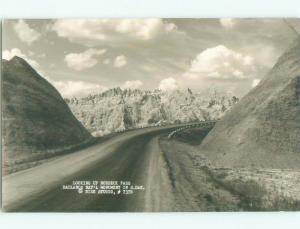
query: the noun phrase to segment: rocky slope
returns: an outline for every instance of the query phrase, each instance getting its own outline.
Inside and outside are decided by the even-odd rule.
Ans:
[[[190,89],[184,90],[178,90],[170,92],[164,92],[159,90],[149,91],[114,88],[97,95],[92,95],[82,98],[65,99],[74,114],[83,124],[87,129],[95,135],[99,136],[113,132],[127,129],[157,125],[193,122],[205,120],[218,119],[239,100],[233,96],[223,96],[215,93],[210,96],[192,92]]]
[[[2,119],[2,148],[4,161],[4,165],[9,165],[31,161],[38,155],[43,155],[64,150],[68,150],[83,143],[90,141],[92,137],[86,129],[76,119],[65,102],[56,89],[43,78],[24,60],[18,57],[14,57],[9,61],[3,60],[2,65]]]
[[[282,168],[300,168],[300,39],[298,38],[279,59],[274,67],[258,86],[251,91],[229,112],[216,125],[202,143],[201,149],[211,161],[221,166],[230,167],[250,166],[259,167]]]

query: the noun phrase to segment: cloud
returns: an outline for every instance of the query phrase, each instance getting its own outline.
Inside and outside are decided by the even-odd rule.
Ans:
[[[196,58],[192,61],[189,69],[184,75],[185,77],[193,79],[203,78],[220,79],[243,79],[250,78],[255,74],[256,70],[254,63],[254,59],[249,55],[240,53],[230,49],[222,45],[220,45],[212,48],[209,48],[198,54]]]
[[[98,61],[95,57],[102,55],[107,51],[104,49],[89,49],[81,53],[71,53],[66,55],[64,59],[64,60],[67,64],[68,67],[77,71],[80,71],[85,69],[90,68],[94,66],[98,63]]]
[[[4,50],[2,53],[2,58],[8,60],[9,60],[15,56],[21,57],[22,58],[28,62],[31,66],[37,70],[41,67],[40,66],[38,62],[32,59],[31,59],[19,49],[17,48],[13,48],[10,50]]]
[[[226,28],[230,28],[228,29],[235,27],[237,23],[238,22],[234,19],[230,18],[223,18],[219,19],[219,21],[222,27]]]
[[[41,36],[41,34],[35,30],[29,27],[29,25],[23,20],[18,20],[18,21],[14,26],[14,30],[17,34],[20,40],[24,42],[29,45],[31,45],[34,41],[38,40]]]
[[[163,91],[167,91],[174,90],[178,89],[178,84],[176,80],[174,78],[170,77],[165,79],[164,79],[160,81],[158,88]]]
[[[166,34],[176,29],[176,25],[172,23],[166,22],[161,19],[84,19],[80,20],[62,19],[58,20],[53,24],[52,29],[56,32],[58,36],[66,38],[73,42],[77,42],[87,44],[97,41],[108,41],[113,42],[126,39],[149,40],[154,38],[162,34]]]
[[[134,80],[132,81],[126,81],[122,87],[124,89],[136,89],[140,88],[143,84],[143,82],[139,80]]]
[[[127,63],[127,59],[124,55],[120,55],[116,57],[114,61],[114,66],[118,68],[120,68],[126,65]]]
[[[260,83],[261,79],[254,79],[252,82],[252,88],[256,87],[259,83]]]
[[[95,83],[90,83],[82,81],[52,81],[53,84],[56,88],[62,95],[64,97],[81,96],[85,96],[91,94],[100,93],[106,90],[107,90],[107,88],[99,84]]]

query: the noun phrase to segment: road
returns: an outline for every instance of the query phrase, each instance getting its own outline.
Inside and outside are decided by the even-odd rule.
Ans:
[[[106,141],[68,155],[63,156],[33,168],[15,173],[4,177],[2,181],[3,189],[3,195],[2,205],[6,211],[37,212],[43,211],[50,212],[99,212],[103,211],[108,212],[112,211],[116,212],[127,211],[152,211],[155,207],[153,204],[157,203],[161,190],[156,190],[157,194],[154,194],[155,184],[155,172],[165,180],[166,188],[168,182],[165,175],[159,172],[159,161],[162,162],[162,159],[157,142],[158,136],[169,133],[179,126],[172,126],[170,127],[156,127],[130,131],[117,135]],[[91,181],[89,180],[130,181],[137,185],[144,185],[145,191],[138,191],[131,195],[80,195],[74,190],[62,190],[62,185],[69,184],[76,180]]]

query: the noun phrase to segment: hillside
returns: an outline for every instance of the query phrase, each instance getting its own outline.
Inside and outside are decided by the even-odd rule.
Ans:
[[[251,91],[231,110],[219,121],[201,144],[201,151],[214,163],[220,166],[229,167],[240,167],[283,168],[290,168],[288,169],[300,168],[300,88],[300,39],[298,38],[278,60],[276,64],[260,83],[260,84]]]
[[[9,61],[3,60],[2,65],[2,94],[2,146],[4,162],[5,166],[33,161],[40,155],[52,154],[59,151],[68,150],[83,143],[90,141],[92,138],[88,131],[78,122],[56,89],[36,72],[26,61],[18,57],[14,57]]]
[[[99,136],[113,132],[134,128],[158,125],[194,122],[214,119],[218,119],[238,101],[237,97],[226,95],[220,95],[216,93],[209,95],[205,95],[193,92],[189,89],[185,90],[177,90],[168,92],[164,92],[159,90],[149,91],[138,90],[138,89],[133,90],[127,89],[123,90],[119,88],[114,88],[97,95],[92,95],[82,98],[65,99],[74,114],[83,124],[87,129],[95,135]]]

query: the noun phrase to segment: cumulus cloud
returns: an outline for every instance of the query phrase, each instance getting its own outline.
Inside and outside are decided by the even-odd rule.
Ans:
[[[114,61],[114,66],[118,68],[120,68],[126,65],[127,64],[127,60],[126,56],[122,55],[120,55],[116,57]]]
[[[124,89],[136,89],[140,88],[143,84],[143,82],[139,80],[134,80],[132,81],[126,81],[122,87]]]
[[[160,81],[158,88],[163,91],[169,91],[178,89],[178,84],[176,80],[174,78],[170,77],[165,79],[164,79]]]
[[[124,38],[143,40],[149,40],[158,36],[164,34],[168,33],[176,29],[176,25],[162,20],[163,19],[84,19],[80,20],[62,19],[57,21],[53,24],[52,28],[60,37],[64,37],[72,41],[87,44],[94,41],[108,41],[112,42],[120,40],[124,40]]]
[[[222,18],[220,19],[219,19],[221,26],[225,28],[232,28],[236,26],[237,22],[235,19],[229,18]]]
[[[15,56],[17,56],[22,58],[28,62],[32,67],[36,69],[36,70],[40,68],[40,66],[38,62],[30,58],[19,49],[17,48],[13,48],[10,50],[4,50],[2,53],[2,58],[8,60],[12,59]]]
[[[98,61],[95,57],[102,55],[107,51],[104,49],[89,49],[81,53],[70,53],[65,56],[64,60],[69,68],[79,71],[95,66],[98,62]]]
[[[53,84],[56,88],[62,95],[64,97],[81,96],[85,96],[90,94],[99,93],[103,92],[103,91],[107,90],[107,88],[99,84],[95,83],[90,83],[82,81],[54,81]]]
[[[18,21],[14,26],[14,30],[17,34],[20,40],[24,42],[29,45],[31,45],[34,41],[38,40],[41,36],[41,34],[35,30],[31,28],[30,27],[24,20],[18,20]]]
[[[195,78],[193,79],[201,78],[224,79],[242,79],[251,78],[254,74],[256,70],[254,63],[254,59],[249,55],[240,53],[230,49],[222,45],[211,48],[209,48],[198,54],[196,58],[192,61],[189,70],[183,75],[189,78]]]
[[[252,87],[254,88],[255,87],[260,83],[261,79],[254,79],[252,82]]]

